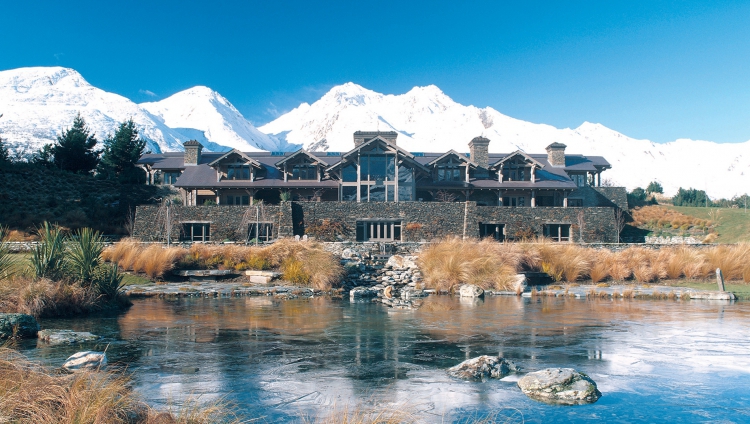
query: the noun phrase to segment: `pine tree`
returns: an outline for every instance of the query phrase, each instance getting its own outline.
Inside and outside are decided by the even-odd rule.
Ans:
[[[77,173],[88,173],[95,169],[99,160],[99,153],[93,150],[97,143],[97,139],[91,133],[84,120],[79,113],[74,120],[72,127],[63,131],[51,149],[54,165],[61,169]]]
[[[10,162],[10,159],[8,150],[2,138],[0,138],[0,163],[6,163]]]
[[[145,172],[141,169],[136,167],[136,163],[140,158],[144,152],[146,145],[146,141],[139,137],[139,133],[132,119],[120,124],[114,135],[105,140],[105,145],[101,161],[97,170],[100,177],[107,179],[118,179],[123,182],[130,183],[140,183],[145,182]]]

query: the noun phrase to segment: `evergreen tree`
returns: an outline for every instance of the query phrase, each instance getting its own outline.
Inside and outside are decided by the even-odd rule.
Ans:
[[[663,189],[662,185],[658,182],[654,181],[650,183],[646,189],[646,193],[650,194],[655,193],[663,194]]]
[[[673,198],[673,205],[678,206],[688,206],[703,207],[709,206],[713,205],[705,191],[692,188],[684,189],[680,187],[677,193]]]
[[[33,154],[30,161],[33,163],[49,167],[53,164],[52,144],[45,144],[39,151]]]
[[[2,138],[0,138],[0,163],[6,163],[10,162],[10,159],[8,150]]]
[[[97,139],[91,133],[84,120],[79,113],[74,120],[72,127],[63,131],[57,138],[56,143],[51,147],[52,161],[58,168],[76,173],[88,173],[96,168],[99,158],[99,153],[93,150],[97,143]]]
[[[105,140],[105,145],[101,161],[97,170],[100,177],[107,179],[118,179],[122,182],[129,183],[141,183],[145,182],[145,172],[141,169],[136,167],[136,163],[143,154],[146,146],[146,141],[139,137],[139,133],[132,119],[120,124],[114,135]]]

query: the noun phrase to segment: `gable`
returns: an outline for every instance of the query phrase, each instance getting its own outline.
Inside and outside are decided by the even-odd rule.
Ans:
[[[232,150],[224,154],[215,160],[207,164],[212,167],[215,167],[222,164],[235,163],[241,163],[251,165],[257,168],[261,168],[263,166],[258,161],[248,156],[244,153],[236,149],[232,149]]]

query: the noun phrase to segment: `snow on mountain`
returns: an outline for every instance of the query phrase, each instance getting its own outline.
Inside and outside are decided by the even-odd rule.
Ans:
[[[38,150],[44,144],[53,142],[63,129],[70,127],[76,114],[80,112],[88,125],[100,141],[115,131],[120,122],[132,118],[142,135],[149,143],[148,148],[155,152],[180,149],[185,137],[170,129],[149,113],[125,97],[99,89],[91,85],[75,70],[59,67],[34,67],[9,70],[0,72],[0,113],[4,115],[0,120],[0,133],[13,150],[30,151]]]
[[[222,96],[206,87],[196,87],[176,94],[162,101],[139,105],[122,96],[104,91],[91,85],[76,70],[59,67],[35,67],[0,71],[0,133],[14,152],[28,153],[38,150],[42,145],[53,142],[63,129],[70,127],[76,114],[80,112],[88,125],[100,141],[113,134],[120,122],[132,118],[144,139],[148,140],[148,149],[154,152],[182,150],[182,143],[190,139],[198,139],[209,151],[224,151],[234,147],[244,151],[271,150],[296,150],[298,146],[286,144],[258,131]]]
[[[290,145],[286,143],[259,131],[243,117],[239,111],[225,98],[218,93],[205,86],[196,86],[173,95],[161,101],[139,104],[142,108],[161,118],[166,125],[178,131],[195,130],[202,132],[205,139],[216,144],[245,151],[285,151],[298,149],[300,145]]]
[[[490,152],[505,153],[520,149],[530,153],[544,153],[546,146],[553,142],[561,142],[567,145],[566,152],[604,156],[612,165],[612,169],[605,172],[602,177],[630,189],[644,187],[654,180],[661,182],[667,194],[673,194],[679,187],[705,189],[711,196],[727,197],[750,192],[750,141],[743,143],[717,143],[684,139],[662,144],[631,138],[601,125],[586,122],[574,129],[559,129],[549,125],[532,123],[512,118],[493,109],[462,105],[455,102],[435,86],[417,87],[402,95],[383,95],[349,82],[333,88],[312,105],[305,103],[258,129],[290,143],[302,144],[309,150],[347,151],[353,148],[352,133],[358,130],[398,131],[398,144],[410,151],[468,151],[468,143],[474,136],[483,135],[491,140]]]

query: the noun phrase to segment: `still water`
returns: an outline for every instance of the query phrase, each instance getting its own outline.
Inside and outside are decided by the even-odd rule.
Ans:
[[[501,422],[750,422],[750,302],[665,301],[499,297],[467,301],[445,296],[431,296],[420,310],[393,310],[377,304],[356,304],[324,298],[278,301],[265,297],[222,299],[139,300],[125,313],[115,316],[70,320],[42,320],[42,328],[67,328],[104,335],[104,342],[84,348],[106,349],[111,363],[128,368],[136,388],[148,402],[158,406],[179,404],[187,395],[206,400],[221,398],[234,402],[247,418],[261,417],[271,423],[318,416],[323,411],[359,405],[382,405],[407,409],[427,422],[448,422],[491,415]],[[530,400],[516,387],[517,376],[485,382],[464,382],[447,377],[445,370],[463,360],[483,354],[497,354],[513,360],[528,371],[552,367],[572,367],[594,378],[604,396],[594,405],[556,407]],[[23,347],[27,356],[58,367],[78,347],[38,347],[31,341]]]

